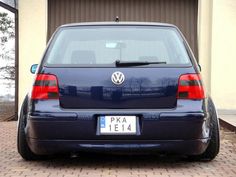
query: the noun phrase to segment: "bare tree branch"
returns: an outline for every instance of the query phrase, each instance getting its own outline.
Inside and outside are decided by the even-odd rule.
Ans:
[[[15,59],[14,52],[14,48],[9,48],[7,45],[9,41],[15,37],[14,24],[14,23],[13,19],[9,17],[7,13],[1,13],[0,11],[0,58],[1,62],[0,69],[0,78],[3,79],[10,80],[14,80],[15,78],[15,74],[14,57]]]

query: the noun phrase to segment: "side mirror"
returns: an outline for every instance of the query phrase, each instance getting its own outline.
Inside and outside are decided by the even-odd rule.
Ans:
[[[38,64],[33,64],[30,69],[31,73],[34,74],[35,74],[36,70],[37,70]]]

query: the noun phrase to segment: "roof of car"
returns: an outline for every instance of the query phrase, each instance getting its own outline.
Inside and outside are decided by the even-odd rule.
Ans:
[[[148,22],[85,22],[81,23],[75,23],[65,24],[60,27],[66,27],[83,26],[104,26],[109,25],[107,26],[111,25],[113,26],[120,25],[131,25],[132,27],[132,25],[136,26],[134,25],[141,26],[155,26],[172,27],[176,27],[175,25],[166,23],[162,23]]]

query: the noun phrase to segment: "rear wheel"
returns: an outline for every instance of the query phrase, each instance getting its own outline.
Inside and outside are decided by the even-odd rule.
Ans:
[[[219,128],[219,124],[215,108],[213,103],[211,99],[209,102],[209,103],[211,114],[212,115],[211,120],[211,138],[208,146],[204,153],[200,155],[192,156],[188,157],[192,160],[199,160],[210,161],[214,159],[217,155],[219,153],[220,143]]]
[[[36,160],[41,159],[41,156],[39,156],[33,153],[30,149],[27,142],[25,132],[24,130],[26,125],[26,121],[27,107],[27,98],[25,98],[20,114],[19,121],[18,129],[17,142],[17,148],[20,155],[26,160]]]

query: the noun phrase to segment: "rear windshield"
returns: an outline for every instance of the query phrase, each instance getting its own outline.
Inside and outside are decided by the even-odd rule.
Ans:
[[[46,65],[81,66],[115,66],[116,60],[128,62],[161,62],[165,65],[183,65],[190,64],[190,60],[183,42],[183,40],[175,28],[169,27],[145,26],[84,26],[80,27],[64,27],[59,30],[52,41],[46,54],[45,63]]]

